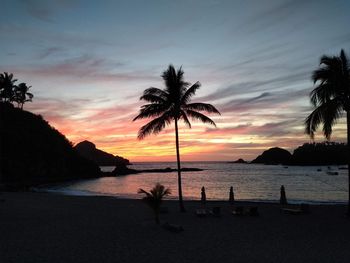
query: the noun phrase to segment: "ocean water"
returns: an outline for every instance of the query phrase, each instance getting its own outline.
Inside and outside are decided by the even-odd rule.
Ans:
[[[296,203],[300,202],[319,203],[345,203],[347,199],[348,186],[347,170],[339,169],[344,166],[292,166],[248,164],[237,164],[221,162],[184,162],[181,167],[197,167],[205,170],[197,172],[182,172],[182,182],[184,199],[200,199],[201,186],[205,186],[207,199],[216,200],[228,200],[230,186],[233,186],[236,201],[237,200],[262,201],[274,201],[279,200],[281,184],[285,186],[288,201]],[[46,188],[47,191],[76,195],[103,195],[138,199],[143,196],[136,193],[139,188],[149,190],[158,182],[171,189],[172,193],[168,199],[177,199],[177,172],[169,173],[144,173],[115,177],[108,177],[96,179],[78,181]],[[176,168],[176,163],[164,163],[136,163],[130,167],[136,169]],[[100,167],[105,171],[111,171],[114,167]],[[329,175],[329,171],[338,173],[338,175]]]

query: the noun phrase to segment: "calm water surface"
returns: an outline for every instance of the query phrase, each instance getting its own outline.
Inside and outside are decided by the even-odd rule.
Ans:
[[[347,198],[347,170],[342,170],[338,168],[341,166],[313,166],[309,167],[295,166],[272,166],[252,164],[235,164],[220,162],[184,162],[181,167],[193,167],[205,169],[204,171],[196,172],[182,172],[183,184],[183,192],[185,199],[200,199],[200,188],[205,185],[206,191],[207,199],[227,200],[230,186],[234,187],[235,199],[243,200],[262,201],[275,201],[279,199],[279,192],[281,184],[285,186],[288,200],[293,202],[338,203],[346,202]],[[147,190],[151,189],[154,184],[158,182],[168,187],[172,190],[172,194],[169,198],[177,198],[177,173],[145,173],[116,177],[108,177],[96,179],[79,181],[68,184],[48,188],[49,191],[55,191],[67,194],[90,195],[107,195],[131,198],[142,198],[136,191],[140,188]],[[136,163],[130,167],[136,169],[150,169],[171,167],[176,169],[176,163]],[[105,171],[113,170],[113,167],[100,167]],[[328,171],[338,172],[338,175],[328,175]]]

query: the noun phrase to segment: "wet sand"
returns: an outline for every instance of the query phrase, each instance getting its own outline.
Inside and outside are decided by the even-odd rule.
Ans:
[[[160,221],[181,225],[185,230],[180,233],[173,233],[155,224],[153,215],[148,207],[139,200],[125,200],[108,197],[70,196],[27,192],[29,193],[4,193],[0,195],[5,201],[0,203],[0,263],[17,262],[53,262],[163,262],[275,262],[350,262],[350,219],[344,217],[345,207],[339,205],[311,206],[309,215],[292,215],[281,213],[279,204],[249,204],[258,206],[260,216],[256,217],[245,216],[241,217],[232,216],[230,204],[223,202],[208,202],[207,207],[221,206],[221,218],[209,216],[200,219],[194,215],[195,209],[201,206],[199,202],[193,201],[186,202],[187,213],[179,213],[177,201],[165,201],[164,206],[168,207],[169,213],[161,214]]]

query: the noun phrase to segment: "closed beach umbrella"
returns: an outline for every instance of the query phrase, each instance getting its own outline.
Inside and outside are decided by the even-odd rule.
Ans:
[[[280,189],[280,204],[285,205],[287,204],[287,200],[284,186],[282,185]]]
[[[231,185],[229,195],[229,202],[230,204],[234,204],[234,195],[233,188]]]
[[[201,201],[204,205],[206,202],[206,195],[204,185],[201,189]]]

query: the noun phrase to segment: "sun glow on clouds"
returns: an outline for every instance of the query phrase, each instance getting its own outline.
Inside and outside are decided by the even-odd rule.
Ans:
[[[162,161],[175,160],[175,146],[174,125],[169,126],[157,136],[152,135],[141,141],[137,140],[137,131],[147,120],[132,122],[142,104],[138,99],[143,90],[151,86],[162,88],[161,72],[172,62],[177,68],[182,65],[185,72],[185,79],[190,82],[200,81],[202,85],[193,100],[212,104],[220,110],[222,116],[210,116],[217,124],[216,128],[197,122],[192,122],[192,129],[180,125],[181,160],[233,160],[241,157],[250,160],[267,148],[277,146],[291,150],[297,146],[311,140],[304,134],[303,121],[311,111],[308,95],[312,88],[311,73],[318,66],[320,56],[324,54],[332,55],[349,46],[350,42],[347,25],[350,6],[346,1],[329,2],[309,1],[269,1],[262,6],[260,1],[238,1],[217,2],[213,1],[161,2],[120,4],[116,1],[104,1],[103,5],[93,2],[37,1],[6,1],[2,6],[3,14],[0,18],[0,33],[6,37],[6,41],[0,41],[0,71],[14,72],[16,78],[32,86],[35,102],[26,104],[25,108],[35,113],[40,114],[75,144],[83,140],[90,140],[103,150],[126,157],[133,161]],[[343,119],[334,128],[333,140],[345,141],[346,129]],[[130,21],[130,14],[134,14],[135,10],[147,10],[135,16]],[[323,138],[320,131],[316,137],[320,142]]]

